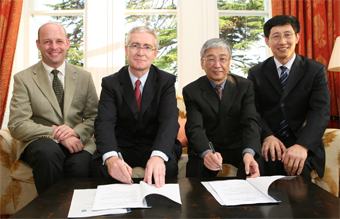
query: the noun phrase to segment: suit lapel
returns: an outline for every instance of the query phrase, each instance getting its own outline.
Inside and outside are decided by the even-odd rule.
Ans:
[[[275,64],[273,56],[270,61],[269,59],[267,66],[266,64],[265,72],[264,73],[270,82],[280,95],[282,95],[282,85],[281,85],[277,71],[276,65]]]
[[[62,113],[57,100],[56,96],[54,92],[50,81],[45,69],[42,64],[42,61],[40,61],[33,70],[33,72],[32,77],[35,82],[37,86],[43,94],[48,100],[61,118],[63,118]]]
[[[212,108],[215,112],[217,115],[219,111],[220,102],[219,104],[220,101],[217,94],[216,93],[209,80],[205,75],[204,81],[203,79],[201,85],[202,93],[202,97]]]
[[[158,76],[154,67],[152,66],[151,66],[148,77],[146,81],[145,85],[143,89],[141,104],[141,109],[140,115],[143,115],[146,110],[149,106],[152,100],[156,94],[159,84],[157,80],[158,78]]]
[[[77,85],[78,73],[77,73],[75,68],[67,62],[66,61],[65,70],[65,83],[64,102],[64,117],[65,119],[70,109],[74,95]]]
[[[237,91],[235,88],[235,81],[232,75],[228,74],[227,81],[226,81],[222,97],[221,104],[221,110],[222,108],[224,113],[228,112],[230,108],[233,103],[235,97],[237,93]]]
[[[139,116],[138,107],[136,97],[134,93],[132,84],[131,80],[129,76],[128,70],[128,66],[126,66],[126,67],[122,69],[121,74],[119,79],[120,81],[120,91],[125,101],[131,110],[135,119],[138,120]],[[143,100],[143,95],[142,97],[142,102]]]
[[[298,55],[296,55],[296,58],[293,64],[288,77],[286,86],[281,99],[284,99],[292,90],[295,87],[302,77],[305,71],[304,70],[304,66],[302,63],[301,57]]]

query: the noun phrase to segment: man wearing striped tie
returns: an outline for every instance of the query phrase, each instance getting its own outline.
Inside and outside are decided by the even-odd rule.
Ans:
[[[320,178],[324,176],[325,160],[325,152],[322,137],[330,118],[330,92],[328,88],[327,70],[325,65],[297,54],[295,52],[296,45],[299,41],[300,35],[300,24],[296,17],[288,15],[279,15],[272,18],[265,23],[264,28],[265,42],[270,48],[274,55],[266,60],[262,63],[255,66],[249,70],[248,78],[254,82],[255,100],[256,108],[261,117],[262,133],[262,154],[266,161],[266,170],[268,175],[280,174],[289,175],[301,175],[307,179],[311,180],[310,171],[315,168]]]

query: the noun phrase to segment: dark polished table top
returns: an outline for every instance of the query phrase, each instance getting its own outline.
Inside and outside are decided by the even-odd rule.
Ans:
[[[271,204],[261,204],[237,206],[226,207],[219,204],[200,182],[205,181],[227,179],[232,178],[219,178],[203,179],[189,178],[167,179],[166,183],[179,183],[182,205],[180,205],[160,195],[152,195],[148,196],[152,207],[151,209],[132,209],[132,212],[124,214],[100,216],[92,218],[339,218],[339,198],[301,177],[298,177],[291,180],[276,180],[269,188],[269,192],[276,197],[281,200],[281,203]],[[58,182],[10,218],[67,218],[74,189],[80,189],[95,188],[99,185],[118,183],[113,179],[99,179],[95,178],[81,179],[70,179],[65,178]],[[134,183],[139,182],[140,179],[134,179]]]

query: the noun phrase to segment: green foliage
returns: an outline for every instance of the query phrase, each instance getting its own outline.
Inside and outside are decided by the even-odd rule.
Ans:
[[[160,42],[158,47],[159,51],[157,58],[153,63],[155,65],[159,68],[175,75],[177,75],[177,15],[131,15],[126,17],[127,24],[133,24],[134,26],[141,25],[146,25],[155,30],[158,34]],[[173,0],[126,0],[126,8],[131,10],[136,9],[176,9],[176,5],[175,5]]]
[[[57,22],[64,26],[69,33],[67,33],[67,37],[71,42],[70,47],[67,54],[66,60],[71,63],[82,68],[83,66],[83,54],[84,40],[83,31],[84,27],[83,22],[83,16],[52,16],[53,22]],[[67,10],[84,9],[85,4],[85,0],[62,0],[64,1],[55,5],[46,4],[46,6],[53,8],[55,10]],[[68,31],[72,27],[72,32]]]
[[[246,75],[250,67],[259,63],[260,57],[252,56],[251,58],[244,55],[241,55],[239,51],[243,53],[249,52],[250,49],[256,47],[258,42],[262,41],[263,33],[264,17],[256,16],[221,16],[219,19],[219,24],[220,32],[219,37],[225,39],[233,48],[233,55],[232,70],[235,69],[241,68],[244,74]],[[264,0],[218,0],[218,8],[221,10],[249,10],[256,11],[258,10],[263,11],[264,9]],[[254,62],[254,58],[257,59]]]

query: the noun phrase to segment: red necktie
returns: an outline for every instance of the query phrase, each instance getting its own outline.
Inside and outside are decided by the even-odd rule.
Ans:
[[[138,109],[140,113],[141,98],[141,93],[139,87],[141,83],[139,79],[138,81],[137,79],[135,89],[134,91],[135,93],[138,106]]]

